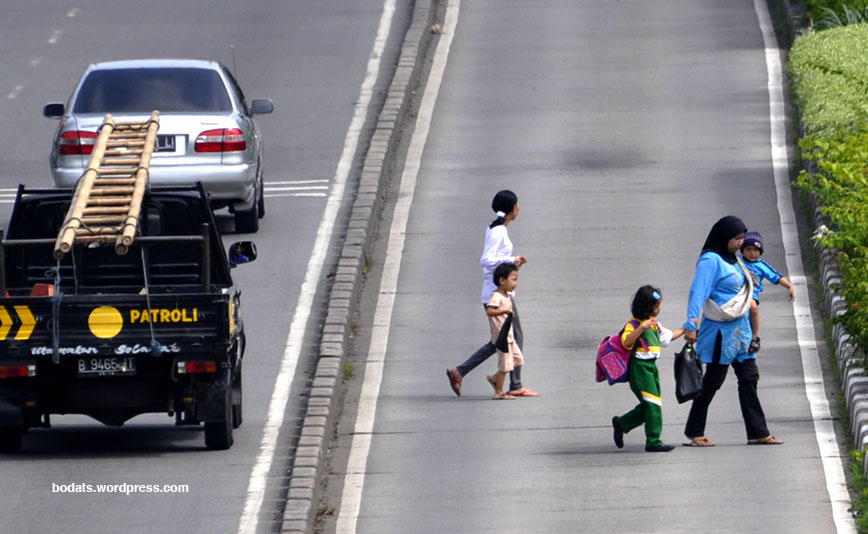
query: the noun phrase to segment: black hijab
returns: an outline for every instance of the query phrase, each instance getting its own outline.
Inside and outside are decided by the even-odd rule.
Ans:
[[[746,226],[740,218],[730,215],[720,219],[713,225],[703,246],[702,253],[710,251],[716,253],[727,262],[731,264],[735,264],[737,260],[736,255],[728,250],[728,242],[733,238],[739,234],[747,231]]]

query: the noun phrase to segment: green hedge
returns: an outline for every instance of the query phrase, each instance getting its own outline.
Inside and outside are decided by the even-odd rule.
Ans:
[[[852,336],[857,347],[868,355],[868,58],[863,51],[868,50],[868,24],[857,24],[811,33],[797,40],[791,49],[788,69],[796,103],[800,109],[807,137],[800,142],[803,159],[816,162],[818,172],[812,175],[802,170],[798,178],[798,185],[804,193],[815,194],[822,212],[829,217],[831,230],[820,238],[823,244],[838,251],[843,276],[840,289],[847,302],[848,310],[838,319]]]
[[[800,109],[807,134],[831,140],[843,140],[849,133],[868,130],[868,76],[868,53],[868,24],[857,24],[811,33],[797,40],[790,51],[789,72],[795,95],[795,101]]]
[[[828,8],[838,13],[842,13],[845,7],[849,8],[862,9],[868,7],[868,0],[803,0],[798,3],[802,4],[808,9],[809,13],[814,14],[821,10],[819,8]]]

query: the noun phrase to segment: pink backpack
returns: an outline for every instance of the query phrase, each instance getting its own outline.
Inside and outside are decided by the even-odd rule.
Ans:
[[[621,342],[621,337],[623,333],[623,328],[618,334],[605,337],[598,348],[596,363],[596,381],[601,382],[606,379],[609,385],[628,381],[628,363],[632,350],[624,347]],[[647,350],[647,346],[640,336],[639,341],[643,347]],[[630,320],[634,327],[638,326],[638,322]]]

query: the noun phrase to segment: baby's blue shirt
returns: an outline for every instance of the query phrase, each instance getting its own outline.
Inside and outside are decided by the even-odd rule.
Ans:
[[[763,280],[765,279],[776,285],[783,275],[767,262],[761,258],[753,262],[749,261],[742,257],[743,262],[753,276],[754,282],[754,289],[753,298],[758,301],[759,299],[759,293],[763,291]]]

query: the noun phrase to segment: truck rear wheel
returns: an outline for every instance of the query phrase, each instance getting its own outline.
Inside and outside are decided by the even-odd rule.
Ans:
[[[0,427],[0,453],[16,453],[20,451],[22,444],[22,439],[23,429],[19,426],[8,426],[6,427]]]
[[[232,407],[232,425],[234,429],[240,427],[243,421],[242,412],[243,401],[242,390],[242,383],[241,372],[239,371],[233,383],[232,392],[232,398],[233,402]]]
[[[232,397],[231,390],[226,393],[224,404],[224,420],[219,422],[205,422],[204,426],[205,440],[205,444],[208,449],[215,450],[225,450],[230,448],[233,443],[233,432]]]

